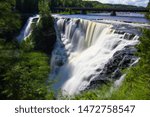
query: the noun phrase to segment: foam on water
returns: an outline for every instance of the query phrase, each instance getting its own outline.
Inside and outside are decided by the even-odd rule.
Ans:
[[[32,30],[32,24],[36,18],[38,23],[39,19],[39,15],[34,15],[36,16],[29,17],[26,24],[25,25],[21,31],[21,32],[17,38],[20,43],[22,40],[24,40],[31,34]]]
[[[55,49],[54,49],[51,63],[52,70],[51,77],[59,79],[58,80],[54,87],[56,89],[61,89],[63,94],[66,95],[72,95],[77,94],[81,91],[82,91],[88,87],[91,81],[98,76],[100,72],[102,72],[106,64],[112,59],[114,54],[118,51],[122,50],[127,46],[135,45],[139,42],[138,40],[139,36],[137,35],[136,35],[129,39],[126,39],[126,33],[122,34],[115,33],[115,29],[112,29],[113,25],[109,24],[98,23],[91,21],[79,19],[57,19],[57,27],[58,33],[59,31],[61,35],[57,42]],[[96,69],[101,69],[98,73]]]

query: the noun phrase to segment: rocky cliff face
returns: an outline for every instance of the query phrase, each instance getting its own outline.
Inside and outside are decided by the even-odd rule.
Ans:
[[[106,84],[108,82],[118,80],[123,74],[122,75],[122,70],[129,68],[129,67],[134,65],[137,63],[134,63],[134,62],[139,59],[138,58],[135,54],[137,51],[134,46],[127,46],[122,50],[118,51],[114,54],[112,59],[110,59],[110,61],[106,64],[102,70],[100,69],[95,70],[100,73],[99,74],[99,75],[92,80],[89,85],[86,89],[86,90],[89,89],[95,88],[101,84],[105,83]]]

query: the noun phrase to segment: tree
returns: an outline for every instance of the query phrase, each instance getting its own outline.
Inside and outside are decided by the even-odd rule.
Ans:
[[[14,6],[14,0],[4,0],[0,1],[0,38],[6,39],[8,42],[8,40],[12,40],[18,33],[21,26],[21,23],[19,15],[16,13],[15,13],[13,8]]]
[[[52,91],[50,87],[51,85],[48,80],[48,76],[50,71],[49,62],[49,56],[44,53],[39,52],[34,50],[34,46],[29,42],[32,42],[28,39],[22,43],[20,44],[16,42],[18,41],[12,40],[14,39],[16,34],[20,27],[20,20],[17,18],[18,16],[14,10],[13,8],[14,4],[14,0],[2,0],[4,1],[0,1],[0,99],[54,99],[53,91]],[[41,32],[44,30],[38,30]],[[46,28],[43,29],[47,30]],[[48,18],[47,21],[48,23]]]
[[[48,56],[43,53],[30,51],[28,52],[25,51],[19,48],[17,43],[5,43],[4,41],[0,41],[0,89],[0,99],[29,99],[47,99],[47,97],[49,97],[48,99],[54,99],[53,91],[49,89],[51,89],[51,85],[48,81],[48,77],[50,70],[49,64],[49,60]]]
[[[52,17],[50,13],[49,6],[49,1],[47,0],[40,0],[39,3],[39,8],[40,20],[38,24],[33,30],[31,37],[30,37],[32,41],[34,44],[34,49],[48,54],[51,54],[51,52],[54,46],[54,44],[56,40],[56,36],[54,26],[54,22]]]
[[[148,12],[147,14],[146,12],[146,16],[149,20],[150,18],[150,13]],[[150,11],[150,1],[147,6],[147,7],[149,10]]]

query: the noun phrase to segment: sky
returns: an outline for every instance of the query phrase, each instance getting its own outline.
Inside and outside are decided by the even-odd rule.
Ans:
[[[131,5],[142,6],[146,7],[148,3],[149,0],[96,0],[102,2],[102,3],[106,3],[117,4],[126,4]]]

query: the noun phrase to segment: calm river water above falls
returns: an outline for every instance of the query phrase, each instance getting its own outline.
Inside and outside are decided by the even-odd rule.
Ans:
[[[55,14],[52,16],[58,16],[66,18],[79,18],[83,19],[96,20],[112,20],[116,21],[129,22],[145,23],[149,23],[149,19],[148,21],[144,16],[144,14],[134,13],[117,13],[117,16],[110,16],[110,13],[89,13],[91,14],[83,15],[78,14],[72,15],[61,15]]]

